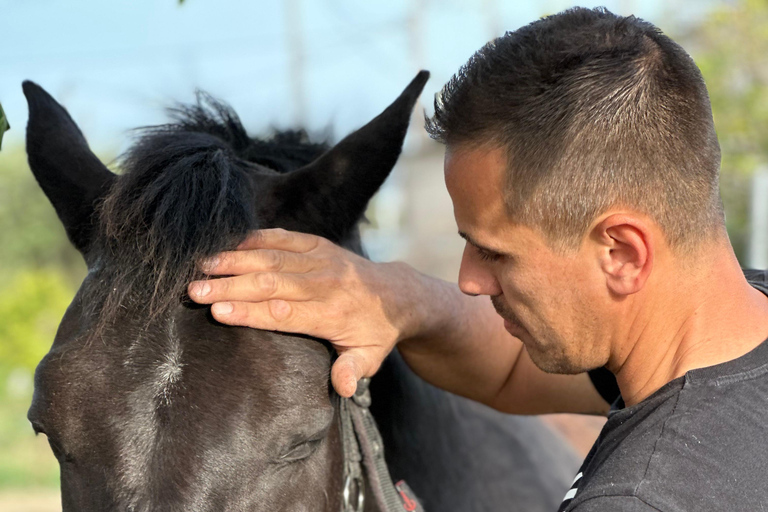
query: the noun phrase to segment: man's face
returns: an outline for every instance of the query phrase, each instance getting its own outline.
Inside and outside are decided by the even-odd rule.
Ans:
[[[535,364],[545,371],[555,373],[577,373],[606,364],[609,352],[609,325],[605,314],[607,303],[605,279],[596,261],[593,245],[586,241],[576,250],[562,255],[553,251],[538,230],[514,224],[508,214],[503,200],[504,178],[507,161],[504,150],[473,146],[447,148],[445,162],[445,177],[460,234],[467,240],[460,268],[459,285],[463,292],[472,295],[489,295],[497,311],[504,319],[507,330],[522,341]]]

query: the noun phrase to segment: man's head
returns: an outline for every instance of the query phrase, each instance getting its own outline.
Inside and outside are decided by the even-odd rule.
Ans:
[[[576,247],[593,219],[611,206],[628,205],[651,216],[662,227],[670,246],[692,246],[722,230],[722,212],[718,189],[720,154],[706,88],[698,68],[684,50],[651,24],[633,17],[623,18],[604,10],[576,8],[538,21],[490,42],[476,53],[446,85],[435,101],[435,115],[426,122],[428,132],[451,148],[480,145],[505,149],[508,167],[503,192],[510,217],[519,224],[538,227],[555,246]]]
[[[572,373],[605,364],[617,340],[629,298],[645,288],[656,260],[668,262],[667,254],[683,257],[724,234],[722,209],[718,189],[720,155],[706,89],[699,70],[684,50],[652,25],[636,18],[622,18],[603,10],[575,9],[537,21],[490,43],[478,51],[437,96],[435,116],[426,122],[430,135],[446,144],[446,181],[453,200],[460,232],[468,239],[459,282],[466,293],[490,295],[511,332],[524,341],[534,361],[545,370]]]

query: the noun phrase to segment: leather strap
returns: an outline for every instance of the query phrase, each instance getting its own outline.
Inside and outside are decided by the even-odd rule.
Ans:
[[[359,381],[355,395],[349,399],[342,397],[340,407],[343,445],[344,449],[344,478],[345,482],[342,512],[362,512],[365,499],[365,476],[372,491],[374,500],[381,512],[423,512],[421,505],[404,482],[398,482],[397,487],[393,483],[384,456],[384,449],[381,436],[370,410],[371,398],[369,387],[370,379],[364,378]],[[354,500],[351,495],[354,492],[358,495]]]

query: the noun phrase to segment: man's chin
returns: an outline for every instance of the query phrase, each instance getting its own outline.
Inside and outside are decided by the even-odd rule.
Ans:
[[[539,350],[526,344],[526,348],[534,364],[541,370],[550,374],[562,374],[573,375],[585,372],[589,368],[584,368],[583,365],[569,357],[566,353],[551,348],[547,350]]]

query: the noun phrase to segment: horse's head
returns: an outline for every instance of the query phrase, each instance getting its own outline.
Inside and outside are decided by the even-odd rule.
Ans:
[[[214,101],[209,109],[199,105],[177,111],[177,123],[149,130],[128,153],[121,176],[114,175],[93,155],[78,127],[64,109],[40,87],[28,81],[23,85],[30,112],[26,143],[31,169],[59,216],[70,239],[85,258],[89,272],[62,321],[52,347],[36,369],[34,398],[28,417],[37,431],[45,433],[60,464],[64,511],[340,510],[342,461],[336,397],[329,385],[330,347],[309,338],[219,325],[206,309],[184,300],[185,283],[199,275],[195,265],[200,259],[236,246],[252,228],[280,227],[322,235],[341,244],[354,243],[357,220],[398,159],[412,108],[429,75],[423,71],[381,115],[330,149],[307,143],[299,133],[280,134],[269,141],[248,138],[234,113]]]

